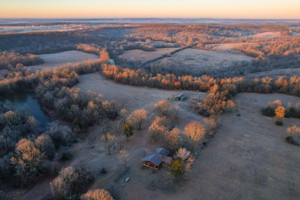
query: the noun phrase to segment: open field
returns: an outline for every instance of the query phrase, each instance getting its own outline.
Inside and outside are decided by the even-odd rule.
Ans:
[[[158,48],[158,49],[154,51],[150,51],[138,50],[140,49],[126,51],[121,55],[119,57],[128,61],[132,61],[134,62],[138,61],[139,62],[145,62],[151,59],[161,56],[161,55],[169,53],[178,49],[179,48]]]
[[[244,45],[257,44],[255,43],[223,43],[219,44],[211,44],[205,45],[208,47],[213,49],[214,50],[222,50],[220,51],[232,50],[236,47],[238,47]]]
[[[286,135],[285,131],[286,127],[296,124],[299,125],[299,119],[284,119],[284,127],[279,127],[274,125],[274,119],[269,118],[261,115],[260,109],[266,106],[267,102],[279,99],[285,104],[289,102],[294,103],[300,100],[300,98],[278,94],[269,94],[268,95],[243,93],[238,95],[235,99],[240,105],[236,112],[223,115],[221,125],[209,146],[203,150],[194,163],[192,171],[187,181],[179,185],[176,192],[172,192],[172,187],[162,186],[167,185],[165,178],[161,178],[165,172],[161,171],[153,174],[148,170],[135,169],[133,174],[129,174],[131,181],[124,186],[121,191],[121,196],[125,199],[150,199],[154,196],[158,199],[200,199],[235,199],[268,199],[272,200],[291,199],[298,199],[300,194],[298,189],[300,186],[300,169],[297,167],[300,162],[300,152],[298,147],[286,143],[284,139]],[[240,112],[240,117],[235,115]]]
[[[79,78],[79,84],[75,85],[79,88],[85,91],[91,90],[96,93],[103,95],[105,99],[109,100],[113,100],[117,103],[121,104],[123,106],[128,110],[132,111],[132,110],[144,107],[148,107],[159,101],[164,99],[171,98],[179,94],[183,93],[188,94],[189,100],[206,98],[206,94],[204,93],[192,91],[173,91],[156,89],[144,87],[137,87],[119,84],[111,81],[104,78],[98,73],[92,73],[94,74],[81,75]]]
[[[252,36],[250,36],[257,39],[258,38],[271,38],[278,37],[282,34],[279,32],[262,32],[264,33],[259,33]]]
[[[98,56],[97,56],[93,54],[86,53],[79,51],[74,50],[70,51],[66,51],[57,53],[49,54],[42,54],[38,56],[45,62],[42,64],[30,67],[34,70],[41,70],[47,68],[52,68],[57,67],[63,65],[69,64],[74,64],[82,62],[89,60],[93,60],[91,61],[98,59]]]
[[[200,72],[198,71],[215,68],[230,67],[235,63],[248,62],[252,60],[252,58],[245,55],[239,52],[235,51],[212,51],[202,50],[189,48],[181,51],[172,55],[171,57],[167,57],[157,61],[154,64],[165,67],[174,68],[175,72],[177,68],[180,71],[189,73],[190,74],[196,74]]]

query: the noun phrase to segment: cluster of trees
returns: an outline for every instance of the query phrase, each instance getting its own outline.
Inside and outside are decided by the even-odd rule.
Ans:
[[[58,116],[62,119],[71,123],[72,123],[72,129],[78,131],[96,123],[100,123],[103,119],[107,117],[114,120],[118,114],[118,110],[114,104],[103,100],[101,96],[91,92],[86,93],[82,92],[77,88],[73,88],[71,87],[77,83],[78,74],[74,71],[69,68],[63,68],[59,69],[56,69],[52,71],[43,71],[38,75],[40,83],[36,89],[36,93],[42,105],[49,109],[54,110]]]
[[[291,117],[300,118],[300,102],[296,103],[294,106],[289,103],[287,106],[282,105],[281,101],[280,100],[276,100],[272,102],[270,102],[268,103],[266,108],[263,108],[262,110],[262,114],[271,117],[275,117],[279,115],[281,115],[277,113],[281,113],[284,115],[280,118],[287,117]],[[279,112],[280,111],[282,112]]]
[[[70,167],[65,168],[60,171],[58,176],[50,183],[52,193],[54,198],[59,200],[68,199],[73,199],[75,200],[80,199],[80,195],[84,193],[86,189],[86,188],[94,179],[90,172],[86,170],[83,166],[79,166],[75,167],[70,166]],[[108,197],[108,193],[103,193],[103,191],[99,191],[94,194],[92,193],[94,192],[89,192],[83,195],[81,199],[89,199],[89,200],[94,198],[98,195],[104,195],[104,197]]]
[[[11,152],[14,151],[15,144],[22,138],[27,136],[33,134],[37,133],[38,127],[39,129],[38,124],[34,117],[33,117],[27,113],[12,109],[11,107],[5,104],[0,104],[0,156],[2,157]]]
[[[36,181],[40,177],[50,171],[51,162],[52,163],[59,160],[64,152],[60,151],[65,147],[71,145],[75,140],[75,136],[69,127],[61,125],[57,123],[52,123],[45,129],[40,128],[34,118],[27,113],[26,113],[11,109],[5,105],[1,105],[0,120],[0,143],[1,147],[0,156],[0,173],[1,181],[5,181],[19,187],[23,187],[28,186]]]
[[[290,94],[296,96],[300,96],[300,76],[279,76],[278,78],[274,79],[267,76],[266,77],[250,79],[250,78],[237,77],[229,78],[215,78],[205,75],[198,77],[194,77],[189,75],[181,76],[176,76],[173,74],[165,74],[167,75],[146,73],[145,71],[140,69],[136,70],[123,68],[118,66],[104,64],[102,67],[102,73],[106,78],[125,84],[133,85],[138,86],[145,86],[164,89],[173,89],[192,90],[196,90],[205,92],[209,91],[211,87],[215,86],[216,84],[219,85],[221,90],[228,90],[230,95],[234,95],[240,92],[247,92],[270,93],[274,92]]]
[[[100,48],[93,44],[92,45],[86,44],[78,44],[76,47],[77,50],[82,51],[88,53],[92,53],[98,55],[99,55],[100,51]]]
[[[127,36],[130,37],[140,39],[145,39],[160,40],[180,43],[183,44],[188,45],[200,43],[219,43],[229,38],[236,39],[239,37],[245,36],[253,34],[253,31],[258,32],[251,26],[227,25],[203,24],[186,25],[182,25],[168,24],[170,25],[162,24],[148,24],[150,25],[145,25],[135,28],[133,32]],[[248,30],[252,28],[254,30]]]
[[[185,148],[179,148],[175,155],[175,160],[172,164],[171,168],[171,172],[174,176],[176,178],[182,178],[186,173],[191,171],[191,167],[194,162],[195,159],[194,158],[191,154],[192,153]]]
[[[217,81],[213,78],[205,75],[201,77],[185,76],[176,76],[173,74],[161,75],[163,74],[157,74],[155,75],[147,73],[141,69],[135,70],[123,68],[117,66],[109,65],[102,65],[102,74],[107,78],[125,84],[133,85],[138,86],[145,86],[157,88],[168,89],[178,89],[193,90],[208,91],[209,87]]]
[[[175,125],[178,121],[179,113],[179,109],[177,105],[173,106],[169,101],[163,100],[154,105],[155,110],[159,114],[154,119],[148,129],[148,132],[150,135],[151,140],[155,142],[159,141],[164,142],[173,153],[177,151],[180,147],[187,146],[195,153],[197,148],[200,144],[200,146],[205,145],[205,139],[211,135],[215,129],[217,125],[217,116],[212,116],[204,119],[204,123],[195,121],[187,124],[183,130],[178,129]]]
[[[76,49],[76,45],[81,43],[86,44],[96,44],[100,45],[104,43],[103,39],[89,34],[84,33],[68,32],[37,32],[35,33],[27,33],[9,34],[5,34],[1,35],[0,40],[0,51],[4,51],[4,50],[17,52],[22,53],[26,53],[30,52],[35,54],[50,53],[56,52]]]
[[[43,60],[37,56],[32,54],[22,55],[18,53],[3,51],[1,52],[0,50],[0,69],[11,69],[15,68],[18,63],[28,66],[31,65],[35,65],[43,63]]]
[[[45,69],[41,71],[35,71],[34,73],[30,72],[29,68],[25,67],[21,64],[17,64],[17,65],[13,72],[9,73],[5,78],[0,78],[0,95],[4,96],[8,96],[14,94],[15,92],[35,89],[40,83],[46,82],[49,77],[59,77],[60,81],[53,79],[56,83],[51,87],[67,86],[71,87],[77,83],[78,74],[92,73],[101,69],[101,62],[107,62],[107,56],[105,56],[106,51],[104,50],[100,52],[100,58],[94,62],[89,61],[82,63],[72,65],[68,65],[57,67],[53,69]]]
[[[300,45],[300,41],[299,37],[282,37],[282,38],[265,42],[261,42],[254,44],[247,44],[235,47],[238,50],[252,57],[256,58],[253,64],[258,69],[265,71],[272,69],[276,69],[281,68],[281,69],[292,68],[298,68],[300,59],[299,56]]]
[[[222,114],[225,111],[232,111],[235,107],[234,101],[230,100],[232,96],[232,94],[230,94],[229,90],[222,87],[221,88],[217,85],[214,85],[210,90],[207,98],[204,99],[203,102],[198,102],[197,108],[199,113],[199,114],[203,115],[207,117],[215,117]]]
[[[248,44],[234,47],[252,57],[276,57],[284,55],[287,56],[294,55],[298,55],[300,42],[300,39],[296,37],[284,37],[278,40],[272,40],[266,43]]]

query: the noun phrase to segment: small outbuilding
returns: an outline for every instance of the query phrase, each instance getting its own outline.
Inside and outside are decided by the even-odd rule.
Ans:
[[[176,102],[177,101],[184,101],[188,98],[187,97],[185,94],[181,94],[175,97]]]

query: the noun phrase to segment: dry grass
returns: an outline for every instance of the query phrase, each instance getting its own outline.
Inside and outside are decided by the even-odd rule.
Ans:
[[[136,61],[145,62],[149,60],[160,56],[164,54],[169,53],[178,49],[179,48],[158,48],[157,50],[153,51],[146,51],[135,49],[137,50],[132,50],[126,51],[121,55],[119,57],[126,60],[131,61]]]
[[[39,65],[33,66],[31,66],[32,69],[37,70],[41,70],[47,68],[52,68],[56,67],[70,63],[70,64],[74,64],[82,62],[89,60],[95,60],[99,57],[93,54],[86,53],[79,51],[73,50],[71,51],[66,51],[57,53],[49,54],[42,54],[38,56],[45,61],[44,62],[44,63]]]
[[[244,42],[246,43],[229,43],[213,44],[209,44],[205,46],[211,48],[214,50],[219,50],[223,51],[230,50],[234,50],[235,47],[238,47],[244,45],[248,45],[255,44],[257,43],[250,43]]]
[[[262,32],[264,33],[259,33],[252,36],[252,37],[256,39],[261,38],[271,38],[278,37],[282,34],[279,32]]]
[[[245,55],[237,51],[211,51],[195,49],[188,48],[181,51],[172,55],[171,57],[167,57],[157,61],[155,64],[159,64],[165,67],[177,68],[182,71],[182,70],[193,74],[197,74],[201,70],[209,69],[214,68],[230,67],[237,62],[239,63],[244,61],[248,62],[252,60],[252,58]]]
[[[174,90],[174,91],[165,90],[143,87],[138,87],[126,85],[119,84],[104,78],[98,73],[91,74],[83,75],[79,77],[79,84],[76,86],[86,91],[90,90],[96,93],[101,94],[108,100],[113,100],[116,102],[121,104],[121,106],[126,108],[126,109],[131,111],[143,107],[147,109],[148,107],[152,107],[154,103],[158,102],[158,101],[173,97],[179,94],[184,93],[188,95],[191,99],[196,98],[205,98],[206,94],[204,93],[192,91],[178,91]]]
[[[300,152],[298,147],[286,143],[284,139],[286,135],[285,128],[293,124],[299,124],[299,120],[290,118],[284,120],[284,127],[279,127],[275,125],[273,119],[261,115],[260,109],[265,106],[267,102],[275,99],[279,99],[286,104],[290,102],[294,103],[300,100],[300,98],[278,94],[270,94],[266,95],[258,94],[249,94],[245,93],[238,95],[234,100],[240,104],[237,112],[227,114],[223,115],[220,127],[211,143],[201,152],[193,166],[192,172],[189,176],[189,180],[185,182],[173,193],[167,193],[157,188],[152,190],[147,187],[147,183],[143,184],[139,177],[133,179],[121,191],[121,196],[125,199],[152,199],[154,195],[158,199],[200,199],[237,199],[241,200],[252,199],[278,200],[285,199],[298,199],[300,194],[298,189],[300,186],[300,170],[298,166],[300,162]],[[153,180],[158,179],[158,174],[150,174],[146,171],[140,176],[147,180]],[[238,112],[242,115],[240,117],[236,116]]]

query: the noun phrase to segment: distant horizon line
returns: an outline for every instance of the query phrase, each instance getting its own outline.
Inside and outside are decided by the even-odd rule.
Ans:
[[[237,18],[230,18],[226,17],[222,18],[218,17],[8,17],[10,18],[4,17],[0,17],[0,19],[218,19],[237,20],[300,20],[300,18]]]

